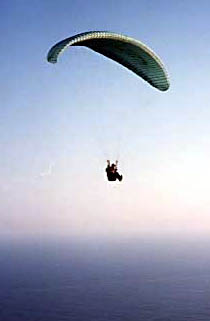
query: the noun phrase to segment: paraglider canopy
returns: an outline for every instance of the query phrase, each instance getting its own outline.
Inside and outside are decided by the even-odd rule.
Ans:
[[[67,38],[61,41],[52,47],[48,53],[47,60],[52,63],[56,63],[59,55],[69,46],[85,46],[117,62],[126,67],[142,78],[154,87],[162,91],[166,91],[169,87],[169,81],[167,73],[163,64],[158,56],[149,48],[144,44],[137,40],[124,35],[106,31],[90,31]]]

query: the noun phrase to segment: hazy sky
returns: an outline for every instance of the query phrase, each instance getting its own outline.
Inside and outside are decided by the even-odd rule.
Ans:
[[[210,199],[209,195],[210,175],[210,99],[209,86],[210,54],[209,1],[183,0],[171,1],[157,0],[105,0],[59,0],[31,1],[23,0],[4,1],[0,4],[1,53],[0,92],[0,147],[1,151],[0,168],[0,233],[56,233],[70,235],[98,235],[157,233],[202,233],[210,231]],[[46,55],[52,45],[66,37],[88,30],[108,30],[122,33],[140,40],[152,48],[161,58],[167,67],[172,82],[168,92],[159,92],[135,75],[116,63],[83,47],[72,48],[65,52],[56,66],[46,62]],[[106,182],[104,169],[108,158],[112,160],[119,158],[119,170],[124,174],[124,182],[116,184]]]

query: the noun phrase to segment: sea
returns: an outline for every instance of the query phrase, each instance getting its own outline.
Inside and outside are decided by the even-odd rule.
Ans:
[[[189,237],[151,237],[147,236],[131,237],[120,236],[116,237],[90,237],[76,238],[48,237],[2,238],[0,245],[0,321],[7,321],[146,321],[210,321],[210,238]]]

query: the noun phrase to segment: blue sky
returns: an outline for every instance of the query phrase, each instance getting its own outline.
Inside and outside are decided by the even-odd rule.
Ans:
[[[0,86],[0,146],[1,150],[0,171],[1,178],[0,191],[1,232],[36,233],[56,233],[72,235],[107,234],[178,233],[209,232],[210,222],[209,180],[210,176],[209,163],[210,153],[209,149],[210,135],[209,71],[210,43],[209,15],[210,5],[208,1],[126,1],[122,0],[110,1],[24,1],[2,1],[0,7],[2,39]],[[140,40],[152,48],[161,58],[169,71],[171,86],[168,92],[162,93],[154,89],[135,75],[119,65],[85,48],[73,48],[65,52],[56,66],[46,62],[46,55],[52,45],[66,37],[88,30],[109,30],[122,33]],[[111,185],[107,183],[103,174],[106,158],[119,158],[119,167],[125,178],[123,184]]]

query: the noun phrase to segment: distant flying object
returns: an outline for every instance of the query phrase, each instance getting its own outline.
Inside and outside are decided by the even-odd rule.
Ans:
[[[50,163],[47,170],[43,172],[42,171],[39,175],[39,177],[43,177],[50,176],[52,174],[52,170],[55,164],[54,163]]]
[[[89,31],[64,39],[53,46],[48,53],[47,58],[48,62],[52,63],[56,63],[59,56],[65,49],[71,46],[85,46],[117,62],[126,67],[142,78],[154,87],[162,91],[166,91],[169,87],[169,79],[164,65],[158,56],[147,46],[138,40],[117,33],[105,31]]]

